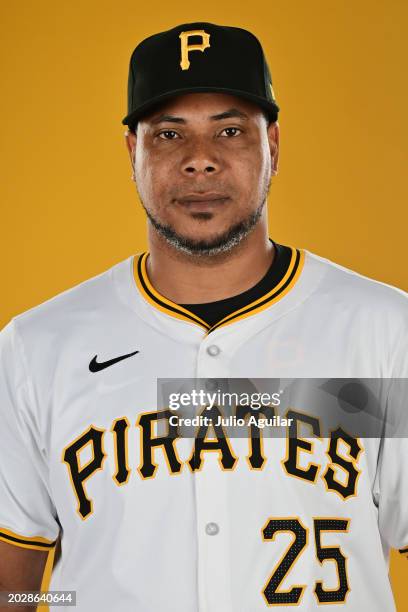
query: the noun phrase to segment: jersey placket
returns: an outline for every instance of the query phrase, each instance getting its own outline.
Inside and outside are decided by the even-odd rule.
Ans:
[[[195,485],[197,528],[199,607],[200,612],[232,612],[231,583],[230,533],[231,509],[228,502],[227,473],[219,464],[219,453],[206,452],[202,454],[204,466],[195,472]],[[216,337],[216,333],[205,337],[200,345],[198,354],[196,375],[199,380],[208,380],[212,382],[218,378],[228,378],[229,374],[227,356],[221,342]],[[210,427],[209,432],[210,437],[214,436]]]

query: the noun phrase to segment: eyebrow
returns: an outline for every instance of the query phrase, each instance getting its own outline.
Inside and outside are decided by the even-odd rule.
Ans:
[[[248,119],[248,115],[241,111],[235,108],[231,108],[231,109],[219,114],[211,116],[210,119],[215,120],[219,120],[233,118]]]
[[[248,119],[248,115],[241,111],[235,108],[230,108],[228,110],[218,114],[210,116],[210,119],[217,121],[225,119],[235,118],[244,119]],[[187,121],[181,117],[165,114],[160,115],[151,122],[154,124],[159,124],[157,123],[167,122],[181,124],[186,124]]]

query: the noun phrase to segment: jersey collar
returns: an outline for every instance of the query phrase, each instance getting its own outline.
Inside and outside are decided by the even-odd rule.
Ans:
[[[278,284],[262,296],[243,307],[238,309],[211,326],[194,313],[163,296],[151,284],[147,274],[146,263],[149,252],[143,253],[133,258],[133,273],[138,288],[143,297],[153,306],[162,312],[176,318],[196,324],[205,330],[206,335],[217,329],[248,317],[264,310],[281,299],[292,289],[299,277],[303,268],[305,255],[304,251],[289,246],[291,250],[291,256],[286,271]]]

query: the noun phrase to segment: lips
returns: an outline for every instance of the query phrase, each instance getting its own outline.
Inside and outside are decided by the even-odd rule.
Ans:
[[[223,202],[230,198],[226,194],[211,192],[204,193],[193,193],[177,198],[177,201],[182,204],[214,204]]]

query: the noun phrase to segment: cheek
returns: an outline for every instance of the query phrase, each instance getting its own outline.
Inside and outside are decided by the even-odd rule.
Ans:
[[[136,156],[135,173],[139,192],[146,198],[150,199],[164,192],[169,185],[171,180],[171,174],[169,171],[168,164],[165,163],[166,160],[158,159],[158,157],[149,152],[143,151],[141,154]],[[149,202],[153,204],[155,202]]]
[[[256,198],[258,193],[262,191],[264,184],[268,177],[268,158],[263,149],[256,148],[254,151],[243,151],[236,161],[234,173],[243,194],[252,199]]]

